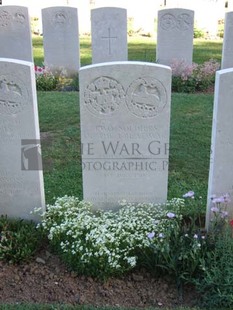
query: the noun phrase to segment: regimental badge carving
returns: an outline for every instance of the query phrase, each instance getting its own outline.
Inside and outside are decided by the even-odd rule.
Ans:
[[[26,19],[25,15],[21,12],[16,12],[14,15],[14,20],[15,22],[20,24],[24,24]]]
[[[96,79],[86,87],[84,94],[84,101],[85,105],[90,112],[97,116],[110,116],[116,112],[121,104],[125,102],[125,92],[122,86],[119,82],[112,78],[108,77],[100,77]]]
[[[4,10],[0,12],[0,28],[5,27],[7,27],[11,21],[12,19],[12,17],[10,13]]]
[[[173,29],[177,29],[183,31],[185,31],[191,28],[193,24],[192,19],[192,18],[189,14],[185,13],[179,14],[177,17],[169,13],[165,14],[160,18],[160,27],[164,30],[169,31]]]
[[[12,78],[6,75],[4,76],[0,76],[0,114],[4,114],[8,115],[17,114],[21,112],[27,108],[29,103],[28,100],[28,93],[26,88],[24,84],[18,78],[16,83]]]
[[[170,14],[165,14],[161,17],[160,22],[160,27],[165,30],[170,30],[176,27],[176,19],[174,15]]]
[[[138,117],[143,118],[151,118],[156,116],[161,113],[167,103],[167,98],[166,91],[163,85],[157,80],[153,78],[149,77],[142,77],[132,82],[127,91],[126,102],[128,108],[131,113]]]
[[[57,11],[53,16],[51,19],[52,20],[52,24],[56,27],[64,27],[65,25],[69,25],[70,22],[68,21],[70,20],[66,13],[67,12],[61,11]]]
[[[177,28],[183,31],[187,30],[192,27],[192,19],[190,15],[185,13],[183,14],[178,15],[177,20]]]

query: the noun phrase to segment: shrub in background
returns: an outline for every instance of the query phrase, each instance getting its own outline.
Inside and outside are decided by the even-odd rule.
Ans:
[[[49,69],[43,66],[44,67],[42,67],[35,65],[36,86],[36,87],[38,91],[51,91],[56,90],[59,82],[59,78],[52,73]]]
[[[202,29],[195,27],[194,28],[194,38],[204,38],[205,37],[205,33]]]
[[[216,71],[220,69],[220,65],[216,60],[211,59],[211,60],[198,65],[199,64],[194,63],[191,65],[187,65],[184,61],[180,61],[174,60],[171,65],[172,71],[172,90],[176,92],[182,92],[193,93],[196,91],[203,91],[208,89],[212,85],[214,85]]]
[[[35,65],[35,69],[36,81],[37,90],[42,91],[56,91],[54,90],[63,91],[78,91],[79,89],[79,83],[78,74],[75,75],[71,77],[67,77],[67,75],[64,69],[58,69],[56,72],[52,73],[50,69],[44,66],[42,67]]]

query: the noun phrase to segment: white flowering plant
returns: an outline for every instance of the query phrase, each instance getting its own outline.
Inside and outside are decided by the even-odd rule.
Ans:
[[[123,274],[127,271],[142,265],[148,265],[145,260],[146,254],[155,255],[160,259],[164,259],[165,255],[171,254],[171,242],[174,242],[174,238],[180,237],[180,226],[182,222],[182,215],[171,211],[179,208],[177,206],[183,203],[183,199],[174,199],[164,205],[142,204],[130,204],[125,201],[121,202],[119,210],[115,212],[109,211],[93,211],[90,203],[82,201],[75,197],[70,197],[66,196],[57,199],[54,205],[48,205],[47,210],[43,215],[41,225],[47,233],[49,239],[51,243],[59,252],[62,256],[65,262],[74,270],[81,274],[104,278],[114,275],[118,275]],[[161,265],[165,261],[157,261]],[[194,245],[197,239],[194,238]],[[153,247],[153,253],[150,251]]]

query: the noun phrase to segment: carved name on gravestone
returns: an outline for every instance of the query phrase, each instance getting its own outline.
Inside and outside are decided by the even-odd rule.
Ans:
[[[225,18],[224,35],[223,45],[222,54],[222,58],[221,67],[222,69],[231,68],[233,67],[233,12],[229,12],[225,14]]]
[[[30,27],[30,22],[27,8],[20,6],[6,6],[2,5],[4,6],[0,6],[0,57],[5,58],[9,58],[22,60],[27,61],[33,61],[32,46],[31,32]]]
[[[44,45],[44,49],[45,65],[49,67],[52,71],[56,72],[60,72],[62,71],[64,75],[70,76],[74,74],[77,74],[80,66],[79,41],[78,18],[78,12],[77,8],[67,7],[51,7],[42,9],[43,40]]]
[[[84,199],[93,202],[97,208],[116,208],[119,201],[125,199],[130,202],[143,202],[158,203],[165,202],[167,197],[168,160],[169,146],[171,77],[171,71],[169,67],[141,62],[115,62],[99,65],[88,66],[81,69],[79,74],[80,82],[80,103],[83,181],[83,189]]]
[[[92,43],[92,64],[97,63],[113,61],[123,61],[128,59],[127,36],[127,13],[126,9],[120,8],[108,7],[104,7],[91,10],[91,21]]]
[[[216,72],[215,93],[214,103],[213,120],[212,130],[211,153],[210,168],[209,172],[208,195],[207,211],[206,220],[207,226],[209,226],[209,222],[213,214],[211,211],[212,204],[211,199],[214,195],[218,197],[226,194],[230,196],[231,202],[228,202],[227,208],[230,213],[232,219],[233,213],[233,139],[232,130],[233,108],[232,102],[233,94],[233,88],[231,87],[233,84],[233,68],[222,70]]]
[[[158,63],[166,65],[171,65],[175,61],[182,61],[189,65],[193,64],[192,63],[193,47],[193,35],[194,13],[192,10],[180,9],[166,9],[158,11],[158,30],[157,35],[156,58]]]
[[[28,219],[39,220],[38,215],[29,213],[36,208],[45,208],[44,196],[43,179],[38,118],[34,66],[32,63],[27,62],[1,58],[0,61],[0,147],[1,151],[0,156],[0,214],[5,214],[11,217],[18,217]]]

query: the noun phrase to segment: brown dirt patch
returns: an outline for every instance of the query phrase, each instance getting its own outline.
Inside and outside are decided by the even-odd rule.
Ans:
[[[48,303],[52,304],[57,303],[76,305],[106,306],[137,307],[173,307],[178,305],[193,306],[198,296],[192,287],[185,287],[183,301],[180,301],[177,292],[176,286],[169,278],[155,279],[148,273],[144,271],[131,273],[121,278],[112,278],[103,283],[90,277],[78,276],[73,272],[69,271],[57,256],[43,250],[30,262],[17,265],[10,265],[6,263],[0,262],[0,303]]]

